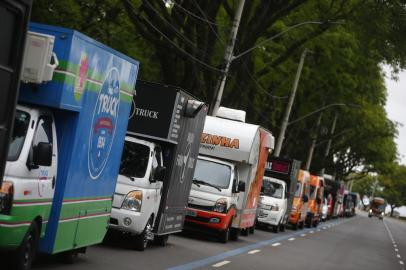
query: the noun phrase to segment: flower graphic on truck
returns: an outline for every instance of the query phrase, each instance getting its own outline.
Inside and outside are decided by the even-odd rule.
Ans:
[[[119,73],[117,68],[113,68],[108,71],[100,91],[94,110],[89,141],[89,147],[88,162],[89,172],[92,179],[97,179],[101,174],[107,162],[112,146],[114,138],[119,109],[120,97],[120,92]]]

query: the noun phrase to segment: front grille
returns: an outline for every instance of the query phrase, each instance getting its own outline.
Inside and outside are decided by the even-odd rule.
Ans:
[[[194,217],[190,216],[185,216],[188,218],[186,219],[193,220],[201,222],[206,222],[207,224],[210,220],[210,218],[202,217],[198,216]]]
[[[192,204],[191,205],[189,202],[188,207],[201,210],[209,211],[213,211],[214,207],[215,206],[207,206]]]

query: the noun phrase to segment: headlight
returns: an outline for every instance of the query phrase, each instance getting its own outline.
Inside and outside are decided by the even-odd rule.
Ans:
[[[0,189],[0,214],[9,215],[11,211],[13,198],[14,188],[12,183],[7,181],[4,181]]]
[[[124,209],[134,211],[136,212],[140,212],[142,204],[142,191],[137,191],[132,191],[127,194],[122,204],[121,208]]]
[[[274,205],[270,205],[272,206],[270,210],[273,211],[279,211],[279,205],[277,204],[272,204]]]
[[[226,213],[227,211],[227,199],[223,198],[221,198],[217,200],[213,209],[216,212],[222,213]]]

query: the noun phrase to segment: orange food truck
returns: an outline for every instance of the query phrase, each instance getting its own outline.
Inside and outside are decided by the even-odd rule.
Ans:
[[[306,226],[310,228],[311,226],[317,227],[320,222],[321,218],[322,205],[324,189],[324,181],[323,177],[312,175],[310,175],[310,186],[308,206],[308,210],[306,218]]]
[[[290,214],[289,220],[289,224],[296,230],[304,227],[308,209],[309,188],[310,180],[310,173],[304,170],[300,170],[298,178],[296,185],[296,189],[293,201],[293,205]]]

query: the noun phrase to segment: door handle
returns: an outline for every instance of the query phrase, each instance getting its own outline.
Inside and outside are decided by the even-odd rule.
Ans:
[[[52,179],[52,189],[56,188],[55,187],[56,181],[55,175]]]

